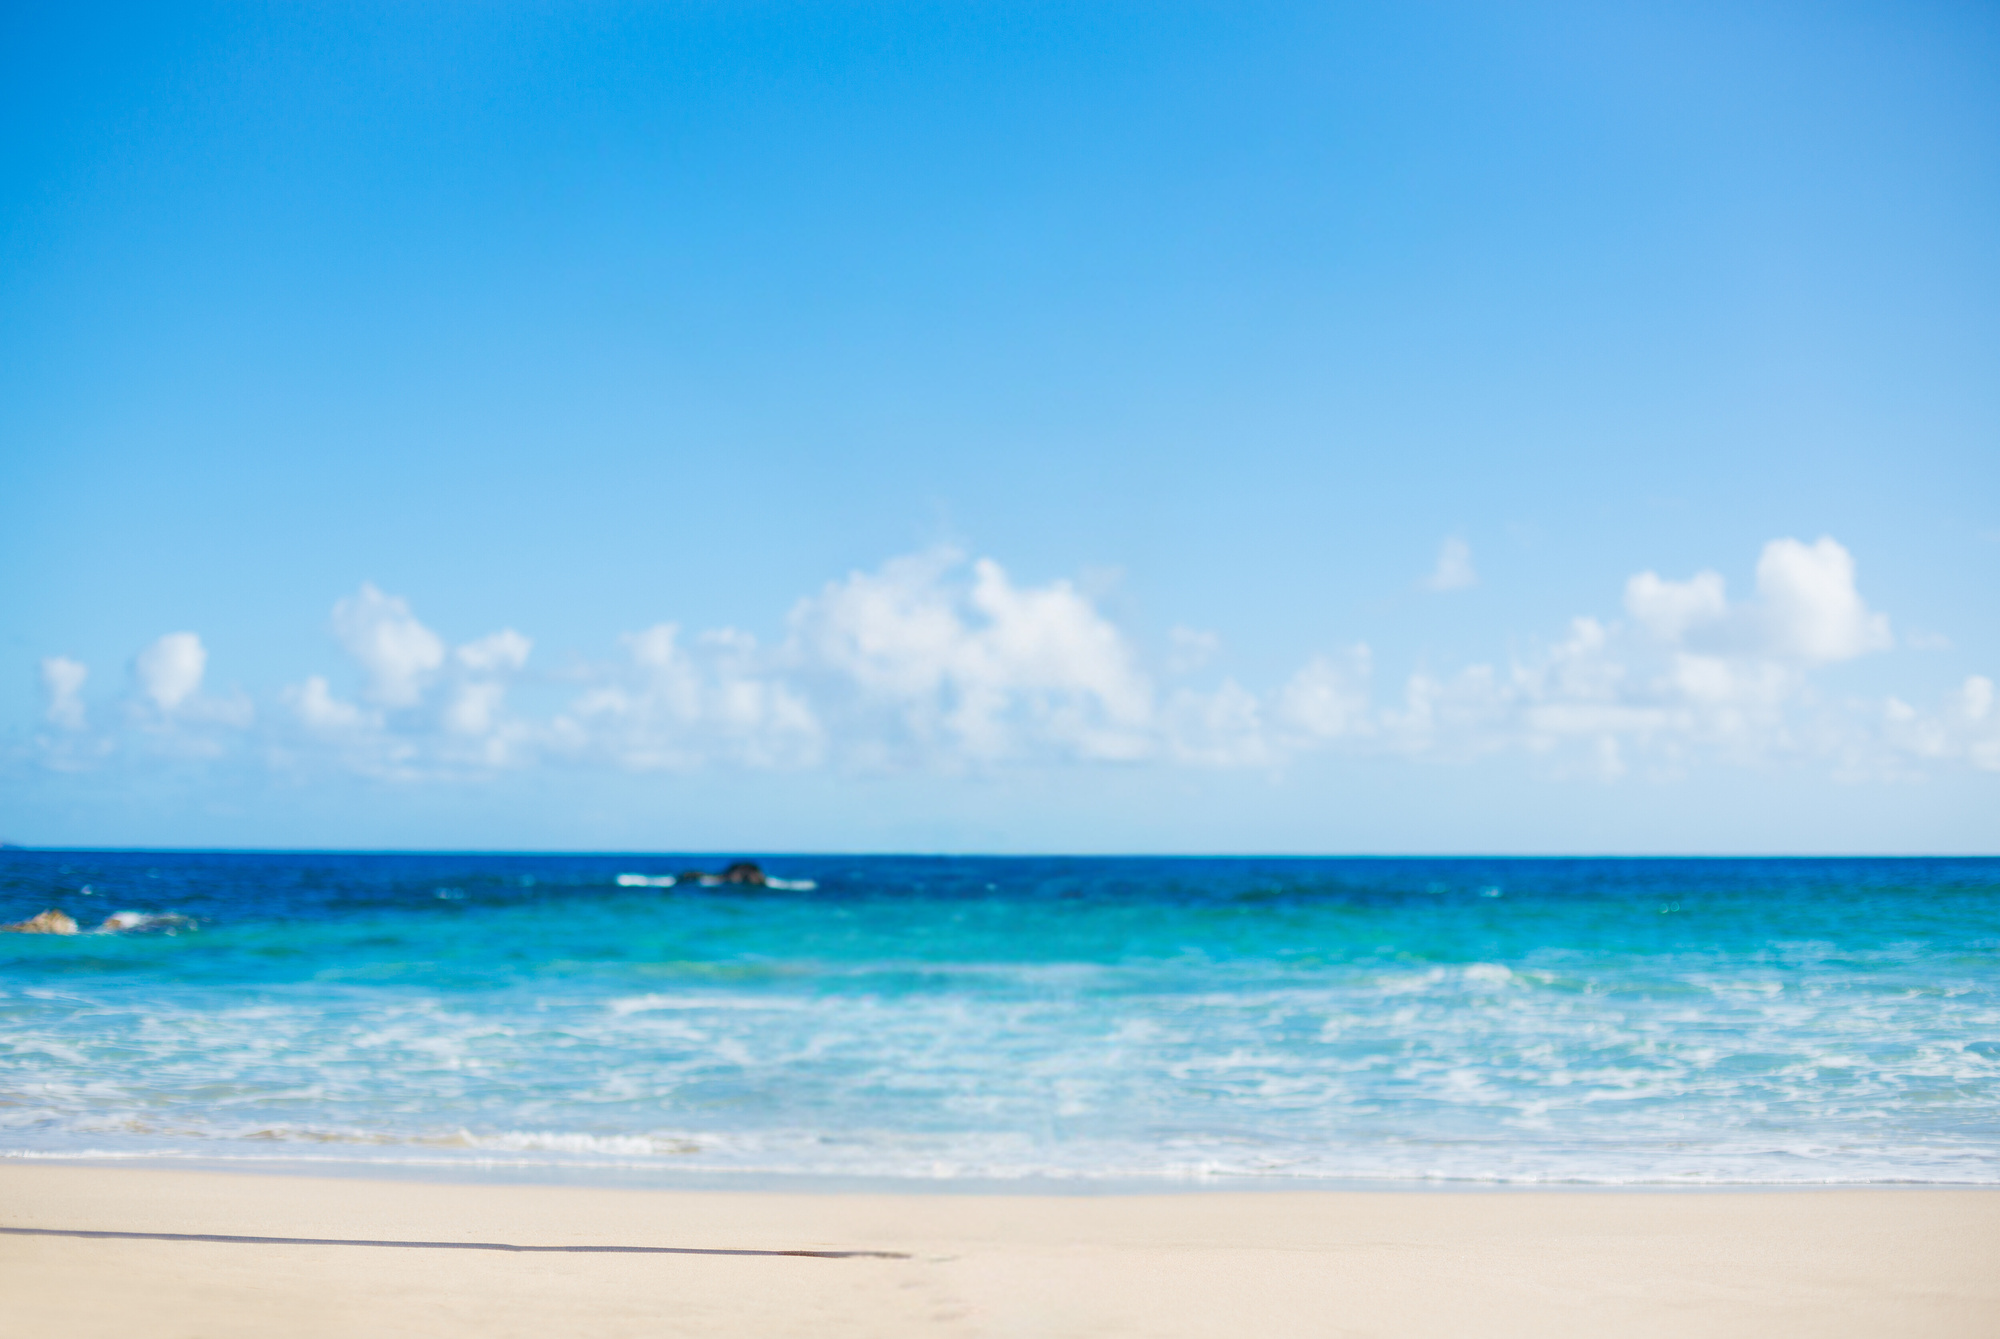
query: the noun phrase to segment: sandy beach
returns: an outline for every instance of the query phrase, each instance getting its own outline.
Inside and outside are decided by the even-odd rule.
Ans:
[[[1986,1335],[2000,1329],[2000,1193],[1961,1190],[1296,1192],[1075,1196],[693,1192],[409,1182],[11,1163],[0,1167],[0,1331],[11,1336],[230,1336],[1051,1335]]]

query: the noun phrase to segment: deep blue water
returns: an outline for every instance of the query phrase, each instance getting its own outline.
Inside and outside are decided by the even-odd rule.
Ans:
[[[785,858],[762,863],[812,890],[620,887],[615,876],[721,867],[716,857],[109,853],[0,850],[0,920],[60,907],[90,927],[117,910],[186,918],[79,937],[0,935],[0,1152],[12,1156],[145,1156],[923,1178],[1291,1178],[1705,1183],[2000,1182],[2000,860],[1476,860]]]

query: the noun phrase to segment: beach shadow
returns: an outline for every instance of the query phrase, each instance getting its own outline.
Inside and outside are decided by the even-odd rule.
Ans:
[[[205,1234],[0,1227],[0,1235],[44,1236],[92,1239],[198,1242],[237,1244],[360,1247],[551,1253],[654,1254],[693,1256],[792,1257],[823,1259],[910,1259],[906,1253],[869,1251],[776,1250],[602,1245],[553,1246],[479,1242],[343,1239]]]

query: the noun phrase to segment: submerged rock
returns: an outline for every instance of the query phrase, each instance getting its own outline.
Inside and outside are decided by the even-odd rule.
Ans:
[[[33,934],[75,935],[79,932],[77,922],[67,914],[57,909],[48,909],[26,920],[15,923],[0,925],[0,932],[11,932]]]

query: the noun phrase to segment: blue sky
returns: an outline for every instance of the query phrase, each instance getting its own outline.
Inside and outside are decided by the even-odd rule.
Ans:
[[[32,843],[714,849],[1390,851],[1994,851],[2000,827],[2000,15],[1980,4],[656,5],[12,7],[0,37],[0,658],[0,838]]]

